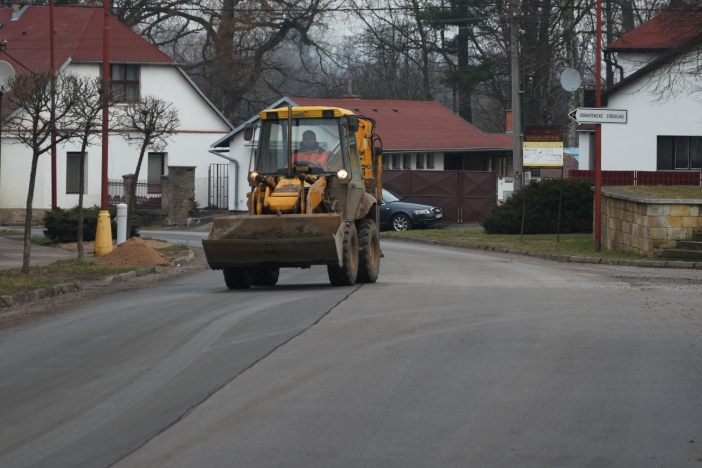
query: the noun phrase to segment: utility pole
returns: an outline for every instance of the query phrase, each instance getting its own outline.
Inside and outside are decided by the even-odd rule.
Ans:
[[[108,104],[105,99],[102,117],[102,167],[101,190],[101,208],[99,213],[95,241],[95,256],[102,256],[108,254],[113,250],[112,245],[112,234],[110,218],[107,204],[108,180],[108,137],[109,111]],[[104,19],[103,28],[103,61],[102,66],[103,92],[103,96],[107,95],[110,83],[109,37],[109,20],[110,16],[109,11],[110,4],[109,0],[104,0],[103,5],[103,15]]]
[[[513,130],[513,158],[514,190],[515,192],[521,188],[523,184],[523,168],[521,134],[522,133],[521,116],[520,79],[519,46],[519,18],[518,3],[514,1],[510,3],[511,27],[511,43],[510,47],[511,69],[511,87],[512,92],[511,99]]]
[[[601,251],[601,190],[602,184],[601,161],[601,141],[602,133],[601,124],[595,124],[595,175],[594,214],[595,218],[594,223],[594,249],[597,253]],[[596,71],[595,75],[596,85],[596,108],[601,108],[601,66],[602,48],[601,44],[602,40],[602,4],[601,0],[597,0],[597,5],[596,12],[597,16],[596,31]]]
[[[50,69],[52,74],[51,89],[51,110],[50,114],[51,126],[50,139],[51,137],[51,148],[50,152],[51,158],[51,203],[52,209],[57,209],[57,160],[56,137],[55,111],[56,99],[56,72],[55,65],[54,10],[54,0],[50,0],[49,6],[50,28],[49,34],[50,44]]]

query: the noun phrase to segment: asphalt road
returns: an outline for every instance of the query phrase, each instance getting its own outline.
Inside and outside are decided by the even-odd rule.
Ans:
[[[117,297],[38,324],[0,332],[0,466],[108,466],[115,461],[119,467],[324,466],[618,467],[699,466],[702,458],[702,324],[699,301],[702,272],[561,264],[513,256],[497,256],[385,242],[379,283],[358,288],[327,287],[324,269],[287,270],[281,280],[288,286],[239,292],[225,291],[219,272],[207,272],[168,286]]]

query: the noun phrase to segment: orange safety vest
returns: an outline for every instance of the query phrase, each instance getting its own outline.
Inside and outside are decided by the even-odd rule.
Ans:
[[[293,156],[293,162],[300,160],[304,161],[308,161],[312,163],[317,163],[321,164],[324,171],[328,170],[327,169],[327,162],[328,156],[327,152],[320,148],[310,151],[296,151]]]

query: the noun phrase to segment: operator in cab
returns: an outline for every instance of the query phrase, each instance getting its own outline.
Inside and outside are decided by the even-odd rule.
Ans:
[[[328,153],[322,148],[321,148],[316,139],[316,135],[312,130],[308,130],[303,133],[301,142],[298,149],[293,153],[293,161],[296,165],[298,161],[302,162],[304,161],[308,162],[313,166],[320,168],[325,171],[327,171]]]

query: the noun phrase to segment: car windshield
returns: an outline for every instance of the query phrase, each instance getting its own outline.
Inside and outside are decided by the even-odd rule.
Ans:
[[[390,191],[386,189],[383,189],[383,200],[385,203],[389,203],[399,201],[403,198],[401,196]]]
[[[340,136],[340,128],[338,119],[298,119],[292,119],[292,140],[293,162],[302,161],[309,163],[311,172],[335,172],[345,167]],[[287,158],[288,120],[271,120],[263,122],[261,137],[256,165],[256,171],[263,174],[283,173],[287,172],[288,162]]]

